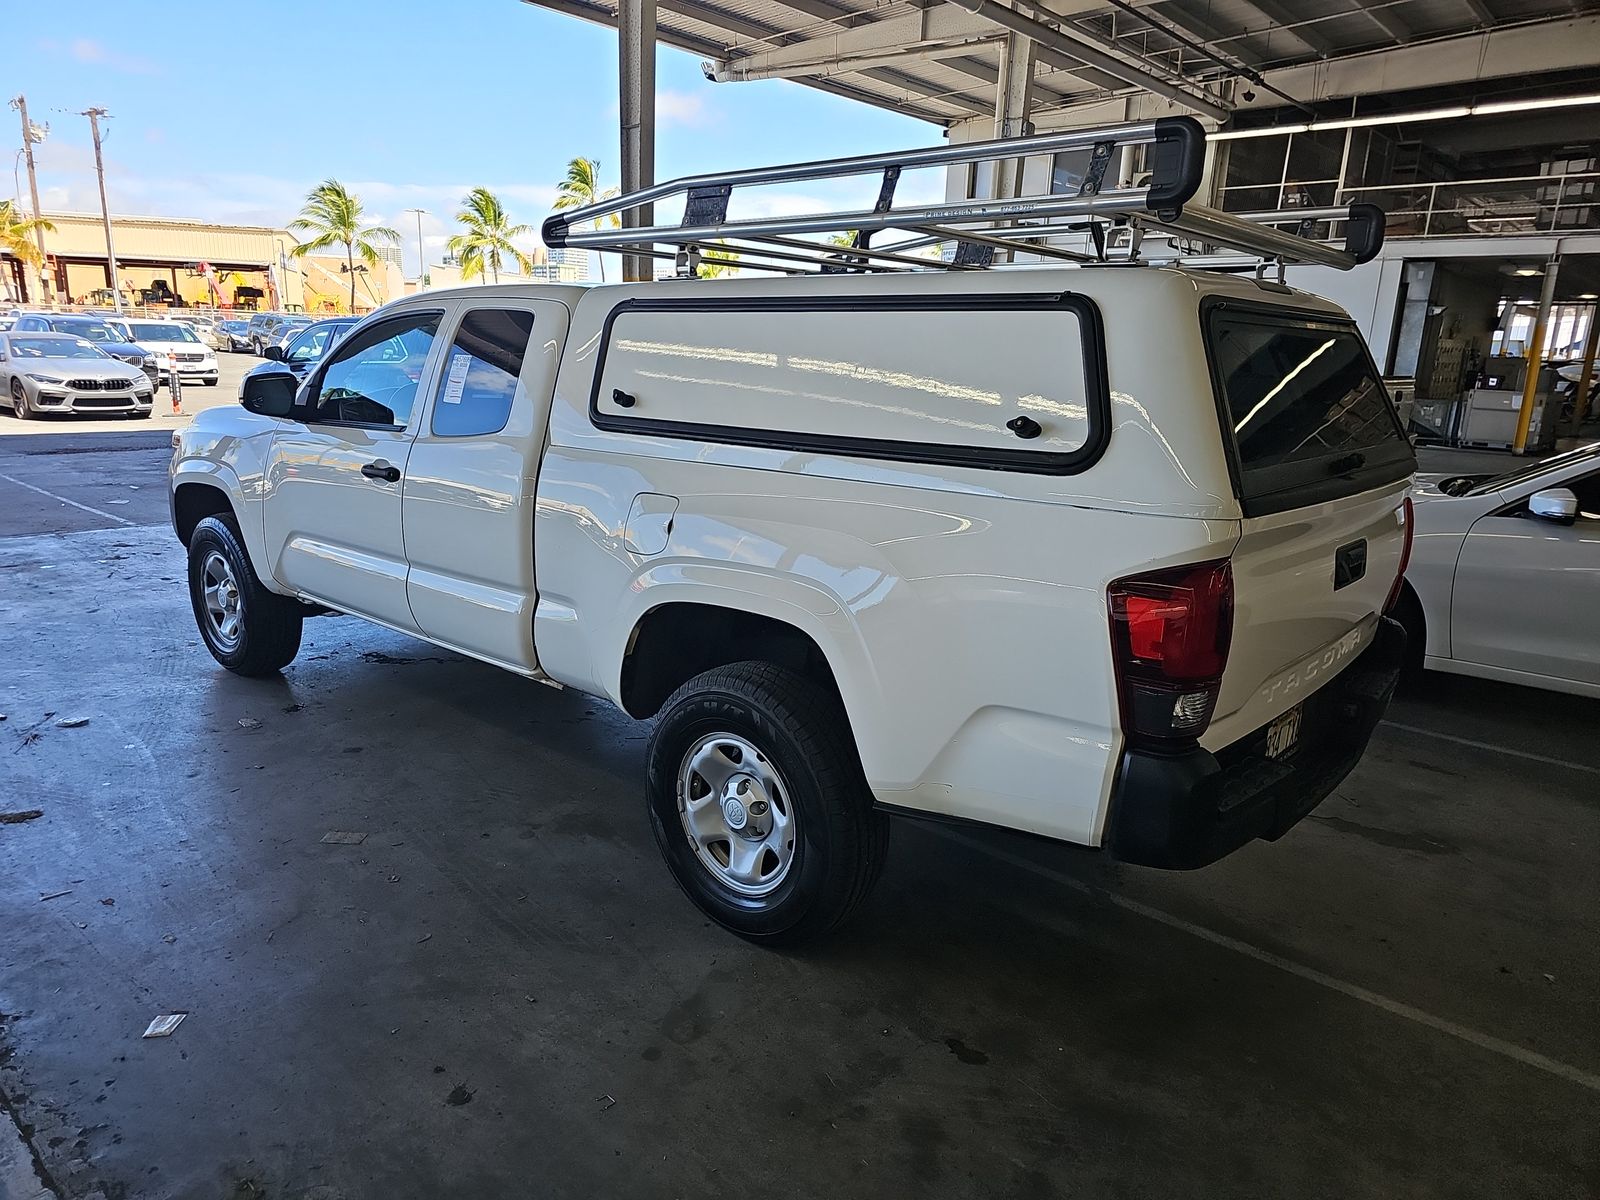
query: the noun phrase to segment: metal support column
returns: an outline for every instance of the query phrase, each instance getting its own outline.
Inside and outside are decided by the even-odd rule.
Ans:
[[[1035,61],[1035,44],[1032,39],[1017,33],[1007,33],[997,83],[994,130],[996,140],[1028,136]],[[1022,194],[1025,159],[1000,159],[995,165],[993,199],[1012,199]]]
[[[1526,375],[1522,400],[1513,448],[1513,452],[1518,455],[1525,454],[1537,393],[1543,357],[1544,344],[1560,267],[1560,254],[1552,255],[1546,264],[1539,308],[1526,356]]]
[[[657,0],[619,0],[618,16],[621,158],[621,191],[625,194],[654,185],[655,102],[655,66],[657,19]],[[643,255],[625,255],[623,262],[624,281],[644,281],[654,278],[654,259]],[[653,226],[653,206],[640,209],[628,210],[622,214],[624,227]]]
[[[1600,347],[1600,302],[1597,302],[1590,315],[1590,322],[1583,354],[1583,364],[1574,404],[1574,433],[1587,417],[1589,391],[1594,379],[1594,369],[1597,352]]]

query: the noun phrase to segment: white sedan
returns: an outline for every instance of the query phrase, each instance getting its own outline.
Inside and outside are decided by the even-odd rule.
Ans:
[[[1412,557],[1395,613],[1422,649],[1425,667],[1600,698],[1600,442],[1503,475],[1421,476],[1414,493],[1415,536]]]

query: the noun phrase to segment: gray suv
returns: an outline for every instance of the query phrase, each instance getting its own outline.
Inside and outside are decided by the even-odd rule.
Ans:
[[[17,317],[11,330],[18,333],[33,332],[44,333],[53,332],[71,335],[96,344],[104,352],[143,371],[154,385],[159,381],[159,367],[155,355],[127,338],[113,326],[98,318],[78,315],[28,313]]]
[[[313,318],[303,315],[289,315],[278,313],[259,313],[251,318],[245,337],[255,354],[264,356],[268,346],[286,341],[285,334],[291,334],[313,323]]]

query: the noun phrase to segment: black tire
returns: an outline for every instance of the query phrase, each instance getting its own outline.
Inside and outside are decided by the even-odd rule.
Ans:
[[[136,411],[133,415],[135,419],[150,419],[153,415],[153,408],[142,411]]]
[[[671,696],[661,710],[647,750],[647,805],[656,842],[678,885],[701,910],[725,928],[761,945],[793,945],[830,933],[853,915],[878,879],[887,853],[889,819],[875,810],[843,708],[837,696],[794,672],[769,663],[750,661],[717,668],[691,679]],[[787,800],[797,817],[793,859],[774,890],[757,898],[739,893],[698,859],[678,810],[680,770],[696,742],[718,732],[746,739],[770,763],[788,789]]]
[[[1408,583],[1403,586],[1393,608],[1387,615],[1397,621],[1406,632],[1407,640],[1402,666],[1401,686],[1403,691],[1413,694],[1425,690],[1427,681],[1424,666],[1426,650],[1426,618],[1419,599]]]
[[[188,575],[191,600],[197,625],[210,652],[222,666],[240,675],[253,677],[274,674],[295,659],[301,643],[303,611],[297,601],[270,591],[261,582],[252,565],[232,514],[206,517],[197,524],[189,542]],[[204,597],[206,564],[213,553],[220,555],[231,570],[238,594],[238,630],[231,643],[213,627]]]
[[[218,386],[219,380],[218,378],[207,378],[203,380],[204,386],[211,387]]]
[[[40,414],[28,403],[26,391],[20,380],[13,378],[11,388],[13,411],[14,416],[21,420],[31,420],[38,419]]]

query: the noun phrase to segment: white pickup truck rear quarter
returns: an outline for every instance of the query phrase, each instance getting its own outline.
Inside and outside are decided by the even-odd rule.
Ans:
[[[693,420],[682,408],[658,411],[661,377],[672,373],[723,389],[710,406],[720,420],[750,420],[740,394],[782,391],[792,430],[828,428],[837,391],[826,378],[800,393],[748,337],[719,350],[714,313],[663,338],[649,325],[631,339],[669,347],[613,378],[614,357],[596,389],[594,374],[616,304],[645,296],[654,304],[759,301],[772,287],[747,282],[669,284],[591,292],[577,309],[551,415],[550,441],[539,480],[537,641],[544,669],[558,680],[619,699],[628,637],[644,613],[683,601],[757,612],[797,626],[821,647],[840,686],[868,782],[883,803],[1005,825],[1090,844],[1098,841],[1121,747],[1106,614],[1106,584],[1130,571],[1228,556],[1240,533],[1199,334],[1196,285],[1179,272],[1044,271],[917,279],[917,295],[998,297],[1078,291],[1107,315],[1139,310],[1141,322],[1104,321],[1106,356],[1113,365],[1106,450],[1086,471],[1056,474],[841,455],[596,427],[589,406],[617,415],[610,393],[622,380],[634,401],[622,416]],[[933,323],[919,310],[857,316],[858,340],[841,327],[822,375],[848,375],[853,403],[898,367],[923,394],[968,386],[972,376],[931,382],[918,375],[917,361],[939,357],[881,348],[925,346]],[[676,499],[666,546],[652,555],[629,550],[627,521],[641,493]],[[1004,431],[1006,420],[1047,398],[1009,393],[977,410],[1003,448],[1028,446]],[[906,290],[905,279],[850,280],[850,294],[865,310]],[[789,281],[783,296],[797,304],[838,294],[838,282]],[[1086,402],[1082,365],[1069,357],[1075,375],[1052,401],[1067,410]],[[969,346],[977,377],[1006,378],[982,357],[1007,348],[976,341]],[[1063,319],[1060,338],[1076,339],[1077,323]],[[1151,329],[1161,330],[1160,353],[1151,353]]]

